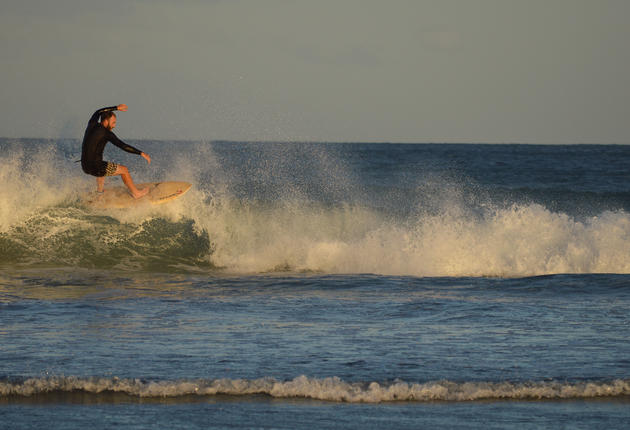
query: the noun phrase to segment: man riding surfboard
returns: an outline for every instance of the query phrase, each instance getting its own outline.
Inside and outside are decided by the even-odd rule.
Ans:
[[[85,173],[96,177],[98,194],[104,192],[104,177],[120,175],[124,183],[128,188],[132,196],[137,199],[148,193],[148,188],[137,189],[128,170],[125,166],[103,160],[103,151],[108,141],[127,152],[142,156],[150,165],[151,159],[149,155],[123,142],[111,131],[116,125],[116,115],[113,111],[127,111],[128,107],[124,104],[100,109],[93,114],[88,123],[83,140],[81,162],[82,168]]]

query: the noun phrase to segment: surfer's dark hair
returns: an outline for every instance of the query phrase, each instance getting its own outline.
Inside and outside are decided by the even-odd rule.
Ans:
[[[114,117],[116,117],[116,114],[112,111],[107,111],[109,112],[105,112],[100,115],[100,121],[102,122],[106,120],[107,120],[113,116]]]

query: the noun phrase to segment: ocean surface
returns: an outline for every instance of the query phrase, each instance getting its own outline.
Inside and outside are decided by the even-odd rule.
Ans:
[[[630,146],[615,145],[409,144],[128,141],[152,156],[152,164],[108,145],[105,158],[128,166],[136,182],[181,180],[193,183],[191,191],[167,205],[98,211],[82,203],[96,183],[79,169],[80,142],[75,140],[0,139],[0,428],[252,428],[347,428],[351,429],[414,428],[625,428],[630,418]],[[121,185],[120,178],[107,178],[106,187]]]

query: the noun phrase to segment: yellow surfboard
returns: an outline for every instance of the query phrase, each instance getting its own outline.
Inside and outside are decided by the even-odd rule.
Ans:
[[[136,206],[149,204],[154,205],[162,204],[168,202],[177,198],[184,194],[191,188],[191,184],[187,182],[155,182],[149,183],[135,184],[138,189],[149,187],[149,192],[144,196],[138,199],[133,198],[126,186],[122,186],[106,188],[104,193],[100,194],[95,192],[91,193],[84,198],[85,204],[95,208],[128,208]]]

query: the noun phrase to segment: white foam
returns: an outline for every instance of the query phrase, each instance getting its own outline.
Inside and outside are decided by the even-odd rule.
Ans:
[[[57,158],[56,146],[41,144],[38,150],[28,154],[23,150],[15,149],[8,153],[0,154],[0,185],[0,232],[6,232],[9,228],[30,215],[36,210],[57,204],[77,192],[77,188],[82,188],[86,183],[76,176],[68,180],[69,174]]]
[[[415,214],[399,218],[370,209],[361,203],[328,205],[308,200],[298,190],[272,202],[262,203],[236,199],[227,192],[224,184],[231,180],[230,174],[223,172],[209,147],[203,146],[197,160],[184,155],[173,157],[173,168],[186,173],[183,178],[193,183],[193,189],[180,199],[163,206],[122,211],[107,211],[101,215],[115,218],[140,234],[143,223],[154,218],[163,218],[173,222],[192,218],[197,233],[207,232],[213,247],[205,258],[215,267],[221,267],[230,272],[255,273],[285,270],[330,273],[368,273],[388,275],[431,276],[485,276],[516,277],[563,273],[630,273],[630,214],[623,211],[605,212],[590,218],[577,219],[567,214],[553,212],[538,204],[513,205],[506,208],[477,207],[468,209],[457,196],[458,190],[435,190],[434,210],[429,214],[420,210]],[[50,212],[50,222],[39,222],[49,214],[41,210],[77,196],[94,183],[77,169],[70,173],[63,170],[61,158],[53,146],[44,146],[27,156],[17,148],[2,156],[0,174],[0,233],[11,235],[11,228],[27,226],[28,238],[14,236],[17,241],[28,239],[26,245],[52,243],[66,232],[76,231],[76,226],[89,230],[89,213],[76,215],[69,211]],[[73,256],[50,260],[72,264],[82,261],[80,255]],[[115,231],[94,231],[94,237],[117,237]],[[210,171],[217,184],[201,182]],[[336,180],[345,174],[338,165],[333,171]],[[38,249],[29,249],[29,255],[37,256]],[[111,224],[93,228],[116,229]],[[129,267],[141,266],[130,259]],[[46,249],[47,253],[63,252],[55,249]],[[97,245],[108,247],[106,239]],[[335,164],[324,157],[322,163]]]
[[[447,208],[439,215],[419,215],[414,219],[392,221],[368,209],[353,205],[325,208],[306,202],[282,202],[271,208],[260,209],[253,206],[243,206],[226,198],[211,206],[198,206],[187,213],[200,227],[208,231],[216,249],[209,259],[216,265],[237,272],[263,272],[286,268],[299,271],[314,271],[328,273],[369,273],[390,275],[439,276],[486,276],[515,277],[562,273],[630,273],[630,215],[622,211],[602,213],[598,216],[579,221],[563,213],[554,213],[539,204],[517,205],[504,209],[485,209],[481,215],[472,216],[456,208]]]
[[[456,402],[482,400],[548,400],[630,396],[630,380],[615,380],[607,382],[524,382],[520,383],[506,382],[461,382],[443,381],[423,383],[411,383],[400,381],[390,383],[368,382],[346,382],[337,377],[315,378],[300,376],[288,381],[280,381],[273,378],[159,381],[149,381],[136,379],[59,377],[33,378],[20,382],[0,382],[0,396],[30,396],[56,392],[80,391],[90,393],[116,392],[138,397],[176,397],[190,395],[210,396],[219,395],[231,395],[238,396],[263,394],[278,398],[305,398],[336,402],[371,403],[398,401],[426,402],[431,401],[451,401]]]

